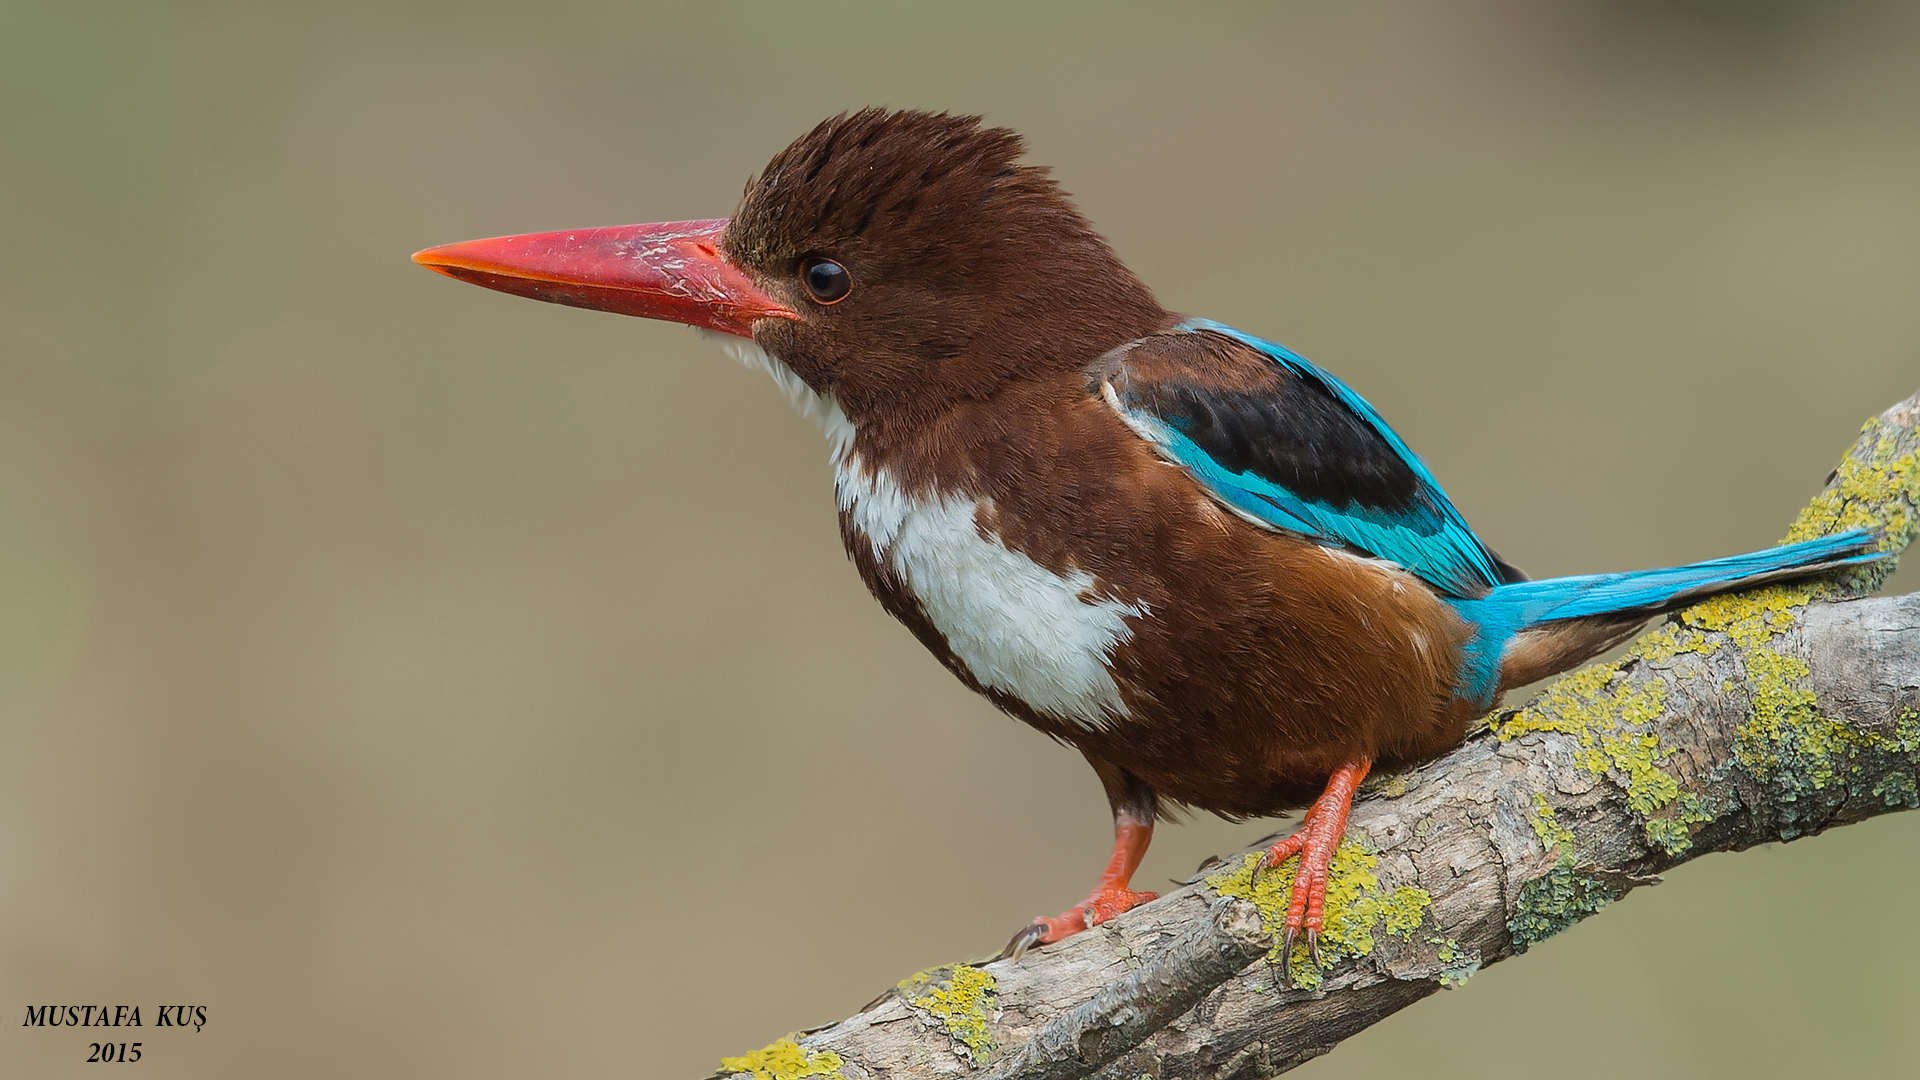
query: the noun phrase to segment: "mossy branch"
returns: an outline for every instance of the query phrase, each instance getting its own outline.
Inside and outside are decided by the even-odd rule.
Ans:
[[[1284,870],[1252,882],[1249,853],[1223,861],[1192,884],[1096,929],[1012,962],[942,968],[913,977],[851,1019],[725,1063],[725,1072],[758,1080],[964,1077],[1128,1080],[1268,1077],[1317,1056],[1391,1013],[1571,926],[1672,866],[1709,852],[1745,849],[1920,805],[1920,595],[1864,600],[1892,570],[1893,559],[1816,583],[1724,597],[1682,612],[1636,643],[1624,658],[1566,675],[1521,707],[1500,712],[1447,757],[1364,788],[1332,872],[1324,973],[1307,966],[1303,948],[1280,958],[1270,936],[1290,882]],[[1796,541],[1859,525],[1882,529],[1884,550],[1898,553],[1912,536],[1920,494],[1920,393],[1873,420],[1787,537]]]

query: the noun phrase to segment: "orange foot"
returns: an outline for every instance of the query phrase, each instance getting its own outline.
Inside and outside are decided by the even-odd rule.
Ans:
[[[1072,935],[1101,924],[1133,908],[1157,898],[1158,893],[1133,891],[1125,888],[1097,888],[1085,901],[1054,918],[1040,917],[1019,932],[1002,952],[1001,956],[1017,960],[1030,948],[1037,945],[1054,943]]]
[[[1302,858],[1291,888],[1281,953],[1284,966],[1297,938],[1304,931],[1312,964],[1318,969],[1321,965],[1317,942],[1324,925],[1324,910],[1330,864],[1344,835],[1353,794],[1370,769],[1371,761],[1362,758],[1339,767],[1331,776],[1324,792],[1308,811],[1299,830],[1270,848],[1255,867],[1255,874],[1280,866],[1285,860],[1297,854]]]
[[[1013,937],[997,958],[1017,960],[1035,945],[1050,944],[1108,921],[1133,908],[1157,898],[1157,893],[1131,890],[1128,885],[1151,839],[1152,825],[1117,821],[1114,851],[1108,868],[1086,900],[1054,918],[1039,917]]]

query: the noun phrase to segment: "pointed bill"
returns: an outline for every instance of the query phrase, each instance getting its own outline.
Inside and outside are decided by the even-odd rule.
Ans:
[[[719,240],[727,219],[709,219],[515,235],[450,244],[417,252],[412,260],[439,273],[499,291],[555,303],[678,322],[750,338],[754,321],[765,318],[800,318],[794,310],[765,293],[720,251]]]

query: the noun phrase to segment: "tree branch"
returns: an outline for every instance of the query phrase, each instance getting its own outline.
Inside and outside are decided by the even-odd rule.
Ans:
[[[1724,597],[1682,612],[1636,643],[1624,659],[1583,669],[1554,682],[1522,707],[1498,712],[1451,754],[1418,769],[1370,782],[1357,803],[1330,884],[1324,975],[1307,964],[1303,947],[1280,959],[1269,931],[1284,910],[1288,869],[1251,881],[1251,852],[1224,861],[1162,899],[1022,960],[923,972],[846,1021],[725,1064],[734,1075],[779,1080],[808,1076],[896,1080],[980,1075],[997,1080],[1256,1078],[1283,1072],[1482,966],[1508,958],[1597,911],[1672,866],[1710,852],[1741,850],[1920,805],[1920,595],[1864,600],[1893,569],[1891,560],[1821,582]],[[1920,501],[1920,393],[1873,420],[1788,536],[1797,540],[1863,524],[1884,529],[1883,549],[1897,553],[1910,539]]]

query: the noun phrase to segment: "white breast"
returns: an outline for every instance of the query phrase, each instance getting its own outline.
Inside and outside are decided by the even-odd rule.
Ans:
[[[701,331],[738,359],[771,375],[800,409],[820,422],[830,444],[839,503],[880,560],[907,586],[957,659],[981,685],[1015,696],[1038,712],[1089,729],[1103,728],[1130,715],[1106,664],[1116,646],[1132,637],[1126,618],[1147,616],[1148,607],[1095,596],[1093,575],[1080,569],[1057,575],[978,528],[979,501],[965,499],[907,496],[884,470],[866,468],[852,450],[855,430],[832,395],[813,392],[783,363],[746,338]]]
[[[980,684],[1015,696],[1037,711],[1086,728],[1099,729],[1129,715],[1107,665],[1114,648],[1132,636],[1126,618],[1146,616],[1145,606],[1094,596],[1094,576],[1082,570],[1056,574],[978,528],[980,503],[970,499],[907,496],[884,470],[866,470],[856,456],[837,462],[836,484],[840,505],[880,559],[906,585],[956,657]]]

